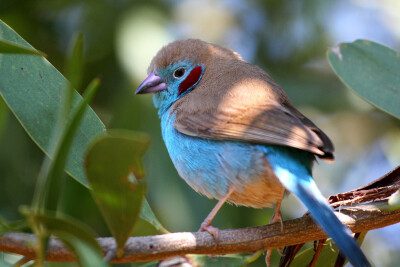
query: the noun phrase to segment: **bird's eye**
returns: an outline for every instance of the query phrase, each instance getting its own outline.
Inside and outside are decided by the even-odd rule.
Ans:
[[[178,68],[174,71],[173,75],[175,79],[176,78],[178,79],[183,77],[185,73],[185,69],[183,68]]]

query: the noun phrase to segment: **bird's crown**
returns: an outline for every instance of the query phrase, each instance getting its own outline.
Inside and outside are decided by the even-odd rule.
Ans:
[[[197,39],[188,39],[186,40],[181,40],[175,41],[163,47],[156,55],[153,59],[148,69],[149,73],[157,70],[162,69],[177,62],[184,61],[189,61],[195,64],[207,64],[210,60],[214,61],[219,60],[242,60],[239,54],[232,50],[213,44]]]

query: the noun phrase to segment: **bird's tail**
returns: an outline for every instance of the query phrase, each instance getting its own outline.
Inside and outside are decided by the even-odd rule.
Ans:
[[[277,167],[275,172],[282,184],[291,192],[297,196],[308,209],[313,219],[334,241],[341,251],[349,260],[352,265],[363,267],[371,266],[355,240],[350,234],[351,232],[340,222],[327,202],[320,192],[313,179],[310,175],[303,172],[303,177],[298,178],[302,171],[296,175],[286,169],[284,169]]]

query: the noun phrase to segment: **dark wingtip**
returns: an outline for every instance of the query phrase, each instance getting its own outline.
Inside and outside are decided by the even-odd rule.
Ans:
[[[318,157],[326,161],[331,163],[335,161],[335,158],[332,152],[325,152],[325,154],[323,155],[318,155]]]

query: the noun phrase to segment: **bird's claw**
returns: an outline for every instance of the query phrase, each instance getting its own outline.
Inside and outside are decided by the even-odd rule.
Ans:
[[[205,221],[205,222],[202,223],[200,228],[199,231],[202,232],[207,232],[213,237],[216,242],[217,243],[218,243],[219,229],[211,225],[211,223],[209,223]]]
[[[283,222],[282,215],[280,211],[280,208],[276,209],[275,209],[274,213],[270,220],[269,224],[275,223],[279,221],[281,226],[281,232],[283,232],[284,228]],[[271,264],[272,249],[268,249],[270,250],[267,250],[266,259],[265,257],[266,265],[268,266],[272,265]],[[282,256],[283,256],[283,252],[282,248],[277,248],[278,253]]]
[[[282,215],[279,209],[278,211],[275,210],[273,215],[270,220],[270,224],[275,223],[279,221],[281,225],[281,232],[283,232],[284,228],[283,222]]]

